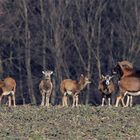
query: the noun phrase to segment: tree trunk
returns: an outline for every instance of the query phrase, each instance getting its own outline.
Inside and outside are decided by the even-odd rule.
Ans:
[[[30,63],[31,59],[31,55],[30,48],[31,50],[30,39],[30,34],[28,22],[28,14],[26,2],[25,0],[21,0],[23,1],[24,10],[25,18],[25,63],[27,72],[27,76],[28,90],[30,98],[32,104],[36,104],[35,96],[34,95],[33,84],[32,80],[31,65]]]
[[[43,68],[45,71],[46,67],[46,52],[47,40],[46,36],[45,23],[45,13],[43,5],[44,7],[44,3],[43,2],[45,1],[41,0],[40,0],[41,14],[42,30],[43,34],[43,41],[42,50],[43,64]]]
[[[2,60],[0,55],[0,79],[2,79],[3,71]]]
[[[97,66],[100,79],[101,77],[101,69],[100,56],[100,41],[101,27],[101,16],[99,17],[98,30],[98,36],[97,49]]]
[[[91,76],[90,72],[91,74],[91,48],[92,47],[88,46],[88,68],[87,66],[88,74],[87,72],[89,78]],[[90,95],[90,86],[89,83],[87,87],[86,100],[86,104],[88,104]]]

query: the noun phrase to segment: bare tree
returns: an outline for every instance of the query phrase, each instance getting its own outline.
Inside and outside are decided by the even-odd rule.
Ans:
[[[45,71],[46,67],[46,54],[47,40],[46,36],[45,23],[45,16],[46,18],[45,13],[44,6],[45,8],[44,4],[45,6],[44,0],[40,0],[41,14],[42,30],[43,38],[42,52],[43,58],[43,68]]]
[[[25,19],[25,62],[27,73],[27,80],[29,93],[31,101],[31,103],[36,104],[35,95],[34,97],[33,83],[32,79],[31,64],[31,53],[30,49],[31,51],[30,38],[31,40],[30,36],[29,23],[28,19],[29,21],[28,16],[28,12],[26,0],[22,0],[23,4]]]

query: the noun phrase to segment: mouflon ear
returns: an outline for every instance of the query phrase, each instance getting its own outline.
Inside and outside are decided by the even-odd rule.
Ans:
[[[44,73],[46,72],[42,71],[43,74],[46,74]]]
[[[49,72],[52,74],[53,74],[53,71]]]
[[[111,77],[111,80],[114,76],[113,74]]]
[[[115,76],[111,75],[113,76],[109,76],[109,80],[110,80]]]

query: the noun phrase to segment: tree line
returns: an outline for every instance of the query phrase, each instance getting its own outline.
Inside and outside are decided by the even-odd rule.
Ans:
[[[49,69],[55,71],[52,77],[54,88],[51,101],[54,105],[60,103],[61,96],[60,91],[60,84],[61,80],[66,78],[79,79],[81,74],[87,74],[91,77],[92,83],[81,93],[80,98],[81,103],[86,104],[90,103],[93,104],[100,104],[100,95],[98,89],[98,81],[102,74],[111,74],[111,70],[119,60],[128,60],[138,67],[139,67],[140,48],[139,44],[140,42],[140,0],[59,0],[1,0],[0,3],[0,78],[2,79],[8,76],[12,77],[16,80],[17,84],[16,99],[18,104],[27,103],[40,104],[41,98],[38,87],[40,81],[43,77],[42,70]]]

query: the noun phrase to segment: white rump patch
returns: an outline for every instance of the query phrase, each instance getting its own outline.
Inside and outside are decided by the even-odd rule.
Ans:
[[[72,95],[72,91],[67,91],[68,96],[69,95]]]
[[[6,91],[1,94],[4,96],[6,96],[10,94],[14,95],[14,91]]]
[[[137,96],[140,95],[140,91],[135,92],[131,92],[127,91],[126,90],[125,95]]]

